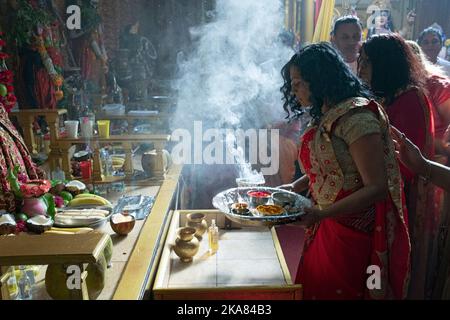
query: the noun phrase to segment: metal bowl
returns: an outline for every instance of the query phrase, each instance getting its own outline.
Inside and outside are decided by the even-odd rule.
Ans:
[[[283,207],[287,206],[294,207],[295,205],[296,199],[296,195],[291,194],[286,192],[276,192],[272,194],[272,199],[274,204]]]

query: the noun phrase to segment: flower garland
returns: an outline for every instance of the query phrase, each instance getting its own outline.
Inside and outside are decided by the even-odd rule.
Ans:
[[[0,104],[2,104],[7,112],[9,113],[11,109],[16,105],[17,99],[14,93],[14,85],[13,87],[14,77],[13,72],[9,70],[6,65],[6,61],[9,57],[9,55],[1,51],[6,46],[6,42],[2,38],[4,35],[4,33],[0,31]]]
[[[36,48],[40,55],[43,64],[50,76],[53,82],[57,89],[55,92],[55,97],[57,101],[63,100],[64,94],[61,89],[64,81],[64,78],[57,72],[53,62],[52,58],[49,53],[45,44],[42,34],[35,36]]]

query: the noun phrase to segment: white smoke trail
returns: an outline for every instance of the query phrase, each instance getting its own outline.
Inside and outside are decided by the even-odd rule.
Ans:
[[[204,128],[233,128],[253,129],[264,128],[269,124],[282,120],[285,116],[282,106],[280,88],[282,81],[280,70],[293,53],[291,49],[283,45],[277,37],[283,28],[283,19],[282,0],[217,0],[217,4],[214,21],[191,31],[196,40],[196,48],[179,66],[179,79],[174,83],[178,96],[177,110],[171,123],[172,129],[184,128],[190,129],[195,121],[202,121]],[[245,157],[238,156],[239,152],[235,145],[228,144],[228,148],[233,149],[240,166],[244,167]]]

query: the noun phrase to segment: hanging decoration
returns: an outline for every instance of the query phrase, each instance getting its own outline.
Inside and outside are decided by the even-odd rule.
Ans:
[[[28,47],[37,52],[48,76],[39,71],[34,71],[36,78],[34,81],[35,87],[35,92],[31,93],[37,101],[37,105],[45,106],[47,108],[54,108],[58,102],[64,98],[64,94],[62,88],[64,80],[62,76],[63,68],[63,58],[59,49],[60,45],[58,35],[59,22],[55,19],[46,11],[44,2],[33,0],[19,0],[19,4],[16,15],[16,20],[12,28],[11,38],[16,42],[18,48]]]
[[[39,32],[35,37],[35,42],[36,48],[40,55],[42,62],[44,66],[51,78],[56,88],[55,95],[57,101],[63,100],[64,94],[61,88],[63,84],[64,80],[61,74],[59,74],[55,66],[54,61],[49,53],[51,48],[53,48],[53,45],[51,41],[51,37],[46,39],[49,41],[44,41],[44,32]],[[54,55],[58,54],[55,50]]]
[[[17,99],[14,93],[14,88],[13,84],[14,80],[14,76],[12,71],[8,70],[6,63],[6,59],[8,59],[9,55],[2,51],[6,44],[5,40],[3,39],[4,33],[0,31],[0,105],[1,103],[9,114],[11,109],[16,105]]]

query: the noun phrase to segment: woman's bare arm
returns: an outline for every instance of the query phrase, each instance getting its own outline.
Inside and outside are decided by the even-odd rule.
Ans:
[[[290,184],[286,184],[279,187],[278,188],[284,189],[298,193],[300,193],[308,189],[309,185],[309,177],[306,175],[303,176],[292,183]]]
[[[401,162],[407,167],[414,172],[429,180],[434,184],[450,192],[450,168],[427,159],[423,156],[418,147],[413,144],[407,137],[394,127],[391,127],[396,147],[396,151]]]

